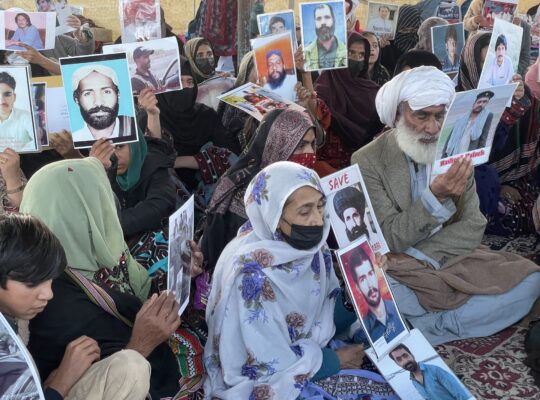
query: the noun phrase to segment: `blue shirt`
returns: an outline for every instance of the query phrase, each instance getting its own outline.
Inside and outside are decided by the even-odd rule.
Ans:
[[[383,300],[386,310],[387,315],[386,320],[386,325],[382,324],[370,310],[363,321],[367,331],[373,342],[375,342],[380,338],[384,336],[387,343],[391,342],[396,337],[404,331],[404,327],[400,319],[397,311],[393,302],[389,300]]]
[[[426,400],[466,400],[473,397],[458,380],[455,376],[440,367],[419,362],[418,364],[424,379],[423,385],[417,381],[412,373],[410,377],[412,383],[421,396]]]
[[[44,46],[38,30],[35,26],[31,25],[25,29],[17,28],[11,40],[15,41],[22,42],[32,47],[37,50],[43,50]],[[13,50],[19,50],[23,51],[27,49],[16,45],[12,45],[7,47],[8,49]]]

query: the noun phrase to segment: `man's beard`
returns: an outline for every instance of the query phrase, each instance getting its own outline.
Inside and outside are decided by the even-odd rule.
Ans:
[[[272,78],[271,73],[268,77],[268,83],[272,90],[273,89],[277,89],[281,87],[283,83],[286,78],[286,74],[285,71],[281,71],[278,78]]]
[[[334,27],[333,25],[329,27],[325,25],[324,25],[319,28],[316,28],[316,32],[318,40],[321,41],[327,41],[331,39],[334,35]]]
[[[86,123],[90,126],[95,129],[100,130],[104,129],[112,125],[118,115],[119,109],[119,103],[117,102],[113,108],[103,106],[99,106],[86,110],[82,107],[80,107],[80,111],[83,118]],[[107,114],[99,116],[94,115],[99,112],[104,112]]]
[[[353,241],[357,239],[364,234],[367,234],[367,230],[363,224],[361,225],[355,225],[351,230],[347,229],[346,228],[346,233],[349,240]]]
[[[396,124],[395,134],[398,146],[405,154],[418,164],[432,164],[435,160],[437,149],[437,143],[439,135],[435,136],[427,134],[420,134],[415,132],[414,129],[409,128],[403,118],[401,118]],[[427,144],[420,141],[422,139],[433,141]]]
[[[403,366],[404,369],[410,372],[414,372],[418,369],[418,365],[416,361],[411,361],[409,362]]]
[[[369,306],[376,307],[380,304],[381,298],[380,292],[378,289],[374,288],[372,289],[370,289],[367,295],[368,296],[364,295],[364,297]],[[377,298],[374,300],[371,299],[371,296],[375,293],[377,293]]]

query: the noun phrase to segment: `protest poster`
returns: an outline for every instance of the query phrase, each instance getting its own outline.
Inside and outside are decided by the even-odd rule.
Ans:
[[[32,83],[32,100],[34,108],[34,116],[37,135],[37,139],[40,143],[40,147],[44,147],[49,146],[46,111],[46,83]]]
[[[132,90],[134,95],[138,95],[141,90],[148,87],[156,94],[175,90],[182,90],[182,85],[180,75],[180,58],[177,39],[173,37],[158,39],[144,42],[140,42],[103,46],[103,54],[127,53]]]
[[[169,217],[169,229],[168,262],[167,291],[175,293],[176,300],[180,307],[178,315],[181,315],[187,306],[189,299],[191,280],[191,249],[189,241],[193,239],[194,231],[194,198],[192,195],[180,208]]]
[[[257,15],[258,30],[261,36],[275,35],[286,32],[290,32],[292,37],[293,47],[296,51],[297,46],[296,27],[293,10],[286,10],[277,12],[260,14]]]
[[[343,0],[335,1],[331,1],[299,3],[300,13],[301,37],[305,63],[304,66],[305,71],[310,71],[343,68],[348,67],[346,20],[344,2]],[[335,46],[335,57],[327,57],[322,54],[319,56],[318,47],[320,45],[327,49]]]
[[[60,58],[60,62],[65,94],[67,101],[70,124],[75,149],[91,147],[94,142],[101,138],[110,139],[114,143],[127,143],[137,141],[137,127],[127,57],[125,53]]]
[[[406,325],[399,311],[385,275],[377,261],[374,253],[369,245],[368,238],[364,235],[349,245],[336,251],[336,255],[352,302],[365,335],[378,357],[383,357],[409,333]],[[381,321],[385,321],[384,325]]]
[[[232,89],[237,79],[231,77],[218,75],[208,79],[198,85],[197,94],[197,98],[196,102],[207,105],[207,106],[212,108],[217,112],[220,101],[218,97],[222,94]]]
[[[435,16],[446,20],[450,24],[454,24],[458,23],[462,21],[461,6],[454,1],[450,2],[441,2],[439,5],[435,14]]]
[[[399,6],[394,4],[381,3],[375,2],[368,2],[368,16],[366,30],[374,33],[378,36],[390,40],[395,37],[396,30],[399,12]]]
[[[356,164],[338,171],[321,179],[321,185],[327,201],[331,225],[338,243],[339,247],[345,247],[363,235],[368,235],[370,245],[373,251],[383,254],[388,253],[389,249],[375,215],[374,210],[361,173],[359,168]]]
[[[440,357],[430,344],[418,329],[412,329],[408,335],[400,343],[393,347],[386,356],[380,358],[372,348],[366,349],[366,353],[400,398],[409,400],[442,399],[474,400],[475,398]]]
[[[21,340],[13,330],[4,316],[0,312],[0,371],[2,379],[0,381],[0,398],[5,399],[44,400],[45,398],[42,390],[40,377],[31,358]]]
[[[478,89],[457,93],[447,112],[437,144],[436,158],[432,170],[432,175],[442,174],[448,170],[454,162],[463,157],[468,157],[472,159],[474,165],[478,165],[488,161],[496,128],[507,104],[511,99],[518,84],[514,83],[507,85],[492,87],[488,89]]]
[[[496,19],[492,31],[491,38],[479,81],[478,88],[488,88],[493,86],[504,85],[510,83],[518,68],[523,32],[523,27],[505,21],[501,19]]]
[[[152,40],[162,38],[161,23],[161,13],[159,0],[119,0],[119,11],[121,26],[121,39],[124,44],[128,43]]]
[[[63,130],[70,131],[69,115],[68,110],[66,97],[61,76],[51,76],[47,77],[40,77],[32,78],[32,83],[46,83],[45,102],[45,106],[48,135],[61,132]]]
[[[274,109],[285,109],[289,108],[303,111],[304,108],[291,101],[282,98],[276,94],[252,83],[247,83],[241,86],[219,96],[219,100],[244,111],[259,121],[261,121],[265,114]]]
[[[53,49],[55,44],[56,12],[34,12],[12,11],[2,11],[0,14],[0,49],[15,51],[25,51],[28,49],[23,46],[29,46],[36,50],[42,50]]]
[[[442,64],[443,71],[452,77],[459,72],[461,53],[465,43],[464,28],[463,23],[456,23],[458,24],[453,24],[431,27],[432,35],[432,53],[435,54]]]
[[[254,54],[255,65],[260,85],[265,89],[273,92],[285,99],[292,101],[296,100],[296,94],[295,87],[298,82],[296,72],[294,57],[293,45],[290,32],[283,33],[252,39],[251,43]]]
[[[35,112],[32,100],[32,90],[30,82],[30,68],[27,64],[26,66],[0,66],[0,97],[3,101],[0,110],[0,151],[10,148],[19,153],[36,152],[40,152],[40,143],[35,123]]]
[[[503,1],[489,0],[485,0],[482,11],[483,16],[489,23],[489,25],[481,29],[485,30],[490,30],[493,26],[496,19],[500,19],[512,24],[515,13],[517,9],[518,4],[518,0],[509,0]]]

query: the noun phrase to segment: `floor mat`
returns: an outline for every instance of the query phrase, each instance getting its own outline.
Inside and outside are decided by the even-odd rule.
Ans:
[[[498,399],[510,400],[527,399],[540,399],[540,389],[535,385],[528,368],[523,363],[526,356],[523,343],[526,329],[518,326],[512,326],[495,335],[489,337],[472,339],[451,342],[435,347],[438,353],[477,399],[487,400]]]

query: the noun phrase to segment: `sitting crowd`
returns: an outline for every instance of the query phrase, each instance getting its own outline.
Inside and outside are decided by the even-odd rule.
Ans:
[[[528,317],[540,295],[540,257],[525,257],[485,246],[484,235],[495,235],[506,241],[540,233],[540,122],[539,58],[530,66],[530,52],[522,51],[518,73],[511,78],[518,87],[497,126],[489,161],[476,167],[465,157],[431,181],[430,172],[446,112],[456,93],[477,88],[491,32],[478,29],[485,22],[474,0],[463,20],[469,34],[462,51],[459,72],[452,80],[431,50],[431,27],[448,23],[425,12],[431,1],[401,7],[394,40],[387,40],[362,30],[355,16],[348,18],[348,68],[305,72],[301,46],[296,53],[296,103],[304,108],[273,109],[259,121],[224,102],[216,109],[198,101],[198,87],[217,75],[217,58],[227,55],[222,43],[212,43],[213,37],[178,37],[183,90],[155,94],[144,88],[136,98],[138,142],[116,145],[105,139],[97,140],[89,150],[75,150],[70,131],[50,133],[50,149],[34,154],[19,154],[8,147],[0,152],[0,311],[22,336],[40,377],[45,399],[177,399],[181,400],[216,399],[275,400],[298,399],[399,399],[384,377],[365,368],[367,343],[350,329],[358,320],[332,250],[336,248],[320,179],[347,166],[358,165],[390,253],[378,255],[400,311],[410,328],[418,328],[433,346],[455,340],[489,336]],[[191,196],[195,197],[195,235],[191,248],[191,292],[188,306],[180,317],[174,293],[167,291],[168,217]],[[19,56],[31,65],[33,76],[60,75],[58,58],[96,53],[101,45],[77,16],[68,19],[75,32],[57,36],[54,50],[21,52]],[[236,61],[236,86],[259,82],[252,51]],[[530,29],[526,22],[516,20],[524,29],[530,47]],[[12,55],[0,50],[0,61],[7,65]],[[162,17],[162,30],[174,35]],[[211,18],[209,9],[200,18]]]

